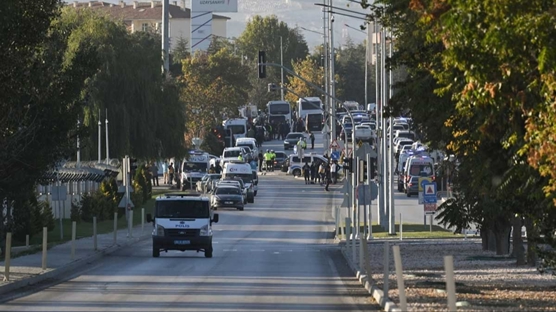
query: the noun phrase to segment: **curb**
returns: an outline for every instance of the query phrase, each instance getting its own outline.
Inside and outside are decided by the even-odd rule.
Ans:
[[[338,244],[341,248],[341,253],[348,264],[348,265],[364,288],[365,288],[378,304],[382,307],[384,311],[393,312],[402,312],[400,308],[392,301],[387,297],[384,296],[383,290],[379,289],[376,285],[372,279],[371,279],[357,268],[352,262],[349,257],[346,253],[345,249],[341,245],[346,245],[340,241]]]
[[[104,249],[100,250],[87,257],[75,260],[65,265],[47,272],[13,282],[0,287],[0,295],[3,295],[18,289],[25,287],[30,286],[66,273],[90,263],[94,262],[120,249],[137,243],[150,237],[149,234],[145,236],[140,236],[124,243],[113,245]]]

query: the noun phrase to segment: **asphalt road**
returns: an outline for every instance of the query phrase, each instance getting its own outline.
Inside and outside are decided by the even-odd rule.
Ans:
[[[0,311],[361,311],[380,310],[348,269],[332,237],[334,226],[331,211],[333,193],[314,185],[305,185],[303,180],[277,173],[260,177],[259,192],[254,204],[249,204],[244,211],[228,210],[219,210],[220,220],[214,227],[214,257],[210,259],[204,258],[204,254],[191,251],[162,253],[160,258],[151,258],[151,240],[144,241],[132,247],[121,250],[63,280],[53,281],[47,285],[20,293],[18,298],[0,304]],[[281,150],[279,140],[263,147]]]

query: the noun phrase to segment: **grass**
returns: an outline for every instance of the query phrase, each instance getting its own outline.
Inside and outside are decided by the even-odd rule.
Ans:
[[[55,245],[63,243],[71,240],[72,221],[68,219],[63,219],[62,225],[63,229],[63,237],[61,238],[59,225],[60,225],[59,219],[55,219],[55,228],[47,233],[48,241],[48,247],[50,248]],[[145,208],[145,223],[146,221],[146,214],[150,213],[152,214],[156,197],[161,194],[168,193],[168,191],[153,191],[152,197],[143,204],[135,208],[133,218],[133,225],[140,225],[141,221],[141,208]],[[93,223],[82,221],[77,223],[76,230],[76,238],[91,237],[93,234]],[[97,234],[104,234],[113,232],[114,224],[113,219],[109,220],[97,221]],[[30,238],[29,246],[37,246],[42,244],[42,233],[39,233]],[[127,226],[127,222],[125,216],[123,216],[118,219],[117,223],[118,229],[125,229]],[[14,241],[12,247],[25,246],[25,242]],[[33,253],[33,247],[27,250],[23,251],[17,254],[26,253]]]
[[[403,238],[412,238],[435,239],[460,238],[464,238],[464,235],[458,234],[454,234],[449,230],[447,230],[434,224],[430,232],[430,225],[416,224],[403,224]],[[400,231],[399,224],[395,224],[395,235],[389,235],[388,231],[383,229],[382,227],[377,224],[372,224],[372,233],[374,238],[400,238]],[[340,233],[346,229],[343,225],[340,228]],[[364,227],[361,224],[360,229],[361,233],[364,231]]]

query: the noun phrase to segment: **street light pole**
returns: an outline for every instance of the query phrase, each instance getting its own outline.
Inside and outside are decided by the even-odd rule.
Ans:
[[[330,48],[330,90],[329,92],[331,96],[329,102],[330,116],[336,116],[336,105],[334,100],[335,96],[335,62],[334,39],[334,33],[333,29],[334,17],[330,11],[329,16]],[[334,118],[330,118],[331,143],[334,137],[335,139],[336,129],[336,123]],[[330,2],[329,4],[331,8],[333,0],[329,0]]]
[[[281,70],[281,86],[282,84],[281,93],[281,101],[284,101],[284,87],[283,89],[284,83],[284,71],[282,67]],[[281,35],[280,37],[280,56],[281,66],[283,66],[283,39]]]
[[[390,173],[389,188],[390,226],[389,234],[395,234],[395,217],[394,194],[393,190],[394,170],[394,166],[393,137],[393,131],[392,127],[390,126],[389,137],[390,148],[389,151],[389,156],[390,164],[389,169]],[[393,81],[392,72],[391,68],[389,68],[389,102],[392,98],[393,92],[392,85]],[[392,32],[390,28],[389,35],[389,57],[391,60],[392,56],[393,43]],[[392,125],[393,121],[393,117],[390,117],[390,124]]]
[[[163,73],[168,76],[169,72],[169,0],[163,0],[162,3],[162,43],[163,65]]]
[[[101,159],[102,157],[101,153],[102,135],[102,127],[101,116],[101,112],[99,108],[99,112],[98,131],[98,163],[101,163]]]
[[[325,7],[322,8],[323,16],[323,72],[323,79],[324,89],[327,94],[329,91],[329,69],[328,32],[328,16]],[[334,138],[333,134],[331,131],[330,127],[323,127],[323,131],[328,130],[330,134],[329,138],[327,133],[323,133],[324,137],[324,150],[327,151],[329,150],[329,143],[331,142],[330,138]],[[330,102],[333,100],[325,94],[323,103],[324,101],[325,110],[323,116],[326,116],[326,114],[330,113]],[[323,0],[323,2],[326,6],[326,0]]]

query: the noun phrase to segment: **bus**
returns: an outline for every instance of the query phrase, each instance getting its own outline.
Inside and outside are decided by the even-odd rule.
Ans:
[[[285,122],[291,130],[292,120],[292,112],[291,107],[289,103],[284,101],[269,101],[267,104],[267,108],[268,122],[271,123],[280,124],[281,122]]]
[[[296,117],[306,120],[306,119],[307,114],[321,114],[321,117],[323,112],[324,106],[320,98],[316,97],[307,97],[303,98],[299,98],[298,103],[297,101],[298,111],[298,116]]]

